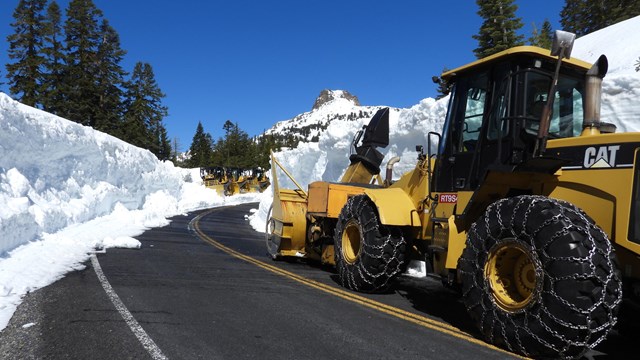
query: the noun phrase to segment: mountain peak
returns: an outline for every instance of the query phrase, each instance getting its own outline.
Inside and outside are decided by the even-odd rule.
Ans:
[[[335,90],[324,89],[320,93],[316,99],[312,108],[313,111],[321,107],[325,104],[338,99],[345,99],[351,101],[355,106],[360,106],[360,103],[357,97],[351,94],[345,90]]]

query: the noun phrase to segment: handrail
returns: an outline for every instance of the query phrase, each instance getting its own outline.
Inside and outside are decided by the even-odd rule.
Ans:
[[[307,193],[302,187],[293,177],[282,165],[275,157],[273,152],[271,149],[270,152],[272,163],[277,165],[287,176],[298,188],[304,195],[305,197],[309,197]],[[277,177],[275,171],[275,169],[273,169],[273,174],[271,175],[275,178],[273,180],[276,185],[274,190],[279,190],[277,184]]]

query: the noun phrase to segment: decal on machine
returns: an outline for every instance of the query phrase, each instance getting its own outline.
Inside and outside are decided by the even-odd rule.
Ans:
[[[457,203],[457,194],[455,193],[444,193],[439,195],[439,203]]]
[[[584,168],[611,168],[616,167],[616,157],[617,153],[620,148],[620,145],[609,145],[611,146],[589,147],[584,151],[584,159],[583,164]]]

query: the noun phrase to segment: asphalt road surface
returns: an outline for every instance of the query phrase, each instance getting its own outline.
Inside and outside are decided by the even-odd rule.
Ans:
[[[393,289],[386,294],[366,295],[345,290],[338,285],[332,272],[301,261],[273,262],[265,254],[263,235],[254,231],[244,217],[257,203],[198,212],[173,218],[170,225],[150,230],[138,237],[142,244],[141,249],[109,249],[92,257],[84,270],[71,273],[56,283],[27,295],[6,329],[0,333],[0,359],[444,359],[501,359],[518,357],[481,341],[456,293],[443,287],[435,281],[401,278]],[[608,340],[586,356],[593,359],[627,358],[632,355],[633,341],[613,333]]]

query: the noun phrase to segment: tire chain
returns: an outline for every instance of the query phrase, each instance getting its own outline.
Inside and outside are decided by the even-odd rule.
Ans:
[[[622,300],[622,283],[618,274],[614,256],[614,250],[605,233],[590,220],[584,212],[567,202],[542,196],[521,196],[500,200],[490,205],[485,212],[484,221],[474,223],[469,232],[479,239],[486,239],[480,242],[481,248],[476,247],[472,241],[467,241],[465,252],[471,251],[477,261],[473,263],[463,255],[460,259],[459,269],[462,277],[473,280],[473,284],[463,292],[463,296],[468,312],[473,315],[475,307],[482,307],[482,313],[478,322],[484,335],[489,334],[488,341],[494,343],[495,326],[501,327],[502,340],[508,349],[529,356],[539,353],[524,346],[521,331],[545,347],[543,354],[554,353],[563,358],[577,357],[602,342],[617,321],[615,313]],[[572,324],[551,313],[546,306],[529,306],[527,310],[534,308],[539,312],[531,311],[524,314],[524,320],[520,323],[516,323],[515,318],[521,314],[497,314],[495,300],[491,296],[492,306],[487,306],[480,295],[475,303],[469,303],[471,293],[480,289],[489,289],[490,285],[480,271],[468,271],[484,265],[489,251],[487,244],[496,244],[509,236],[523,241],[533,249],[537,249],[547,260],[541,261],[536,255],[536,276],[544,283],[536,297],[535,303],[546,296],[553,298],[569,309],[586,317],[586,324]],[[602,289],[589,309],[581,309],[556,293],[554,284],[562,280],[584,280],[587,279],[600,283]],[[552,257],[545,251],[553,242],[572,231],[577,231],[584,236],[585,247],[589,249],[588,255],[584,257]],[[589,265],[590,273],[555,276],[544,270],[546,265],[554,261],[559,261]],[[531,232],[527,228],[530,216],[536,207],[540,207],[544,210],[556,209],[560,212],[547,219]],[[564,222],[570,222],[545,242],[536,241],[536,236],[548,226]],[[547,317],[557,324],[572,330],[581,335],[572,338],[553,329],[543,317]],[[600,308],[607,310],[605,320],[600,326],[592,327],[592,313]],[[551,335],[551,342],[536,334],[529,327],[533,324],[543,327],[546,332]],[[517,200],[509,219],[503,219],[503,206]],[[598,275],[596,261],[602,261],[596,258],[604,259],[604,267],[609,270],[605,277]],[[490,221],[492,216],[496,218],[499,228],[498,236],[493,236]],[[517,221],[516,216],[523,206],[527,206],[524,212],[523,220]],[[490,314],[493,321],[489,330],[485,325],[485,321]],[[506,329],[511,329],[515,335],[513,341],[509,341]],[[519,227],[521,231],[517,233],[513,230]]]
[[[342,285],[353,290],[365,292],[378,292],[387,288],[391,280],[404,271],[406,242],[400,230],[380,225],[374,206],[366,196],[360,195],[349,199],[340,215],[338,223],[345,223],[351,218],[362,218],[362,211],[371,211],[373,216],[368,217],[365,222],[359,224],[363,240],[358,258],[354,264],[341,263],[336,261]],[[336,255],[342,250],[341,237],[341,225],[336,227],[335,239]],[[374,233],[378,244],[372,244],[364,240],[366,234]],[[370,263],[376,264],[375,268],[367,268]],[[384,265],[382,269],[378,268],[380,264]],[[390,254],[386,259],[385,254]]]

